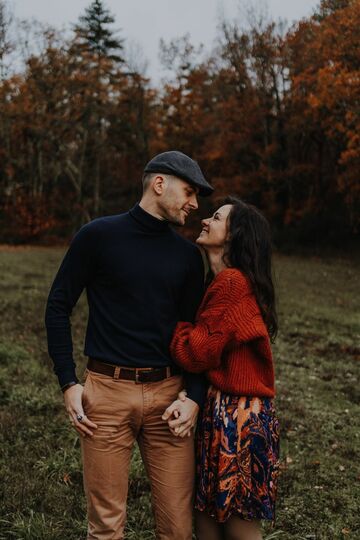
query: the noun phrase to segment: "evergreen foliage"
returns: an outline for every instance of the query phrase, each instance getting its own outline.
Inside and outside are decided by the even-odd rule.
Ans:
[[[94,0],[85,10],[85,14],[79,17],[79,21],[74,29],[84,49],[100,57],[105,57],[118,62],[124,62],[123,57],[115,52],[123,51],[123,40],[116,37],[114,33],[109,26],[115,23],[115,19],[110,12],[105,6],[102,0]]]

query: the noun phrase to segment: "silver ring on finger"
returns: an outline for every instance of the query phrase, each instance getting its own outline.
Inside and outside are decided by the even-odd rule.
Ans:
[[[79,414],[77,414],[76,417],[77,421],[81,423],[84,417],[83,415]]]

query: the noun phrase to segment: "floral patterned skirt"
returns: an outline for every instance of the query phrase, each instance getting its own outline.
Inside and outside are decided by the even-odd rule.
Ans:
[[[197,484],[195,506],[196,510],[205,511],[219,522],[225,522],[232,514],[246,520],[261,519],[275,521],[275,504],[279,466],[279,426],[271,398],[242,397],[227,394],[210,386],[204,408],[197,431]]]

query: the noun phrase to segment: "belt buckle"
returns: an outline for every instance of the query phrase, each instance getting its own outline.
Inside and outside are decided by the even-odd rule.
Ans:
[[[135,383],[138,384],[145,383],[147,382],[145,378],[145,381],[140,379],[140,375],[145,374],[149,374],[154,371],[153,370],[152,368],[135,368]]]

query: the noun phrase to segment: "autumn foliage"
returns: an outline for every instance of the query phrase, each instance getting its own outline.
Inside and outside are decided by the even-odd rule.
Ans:
[[[21,242],[66,237],[87,221],[99,215],[119,212],[129,207],[140,196],[140,180],[144,163],[156,152],[174,148],[184,151],[197,159],[217,191],[209,205],[226,194],[236,194],[260,206],[270,219],[279,242],[284,238],[336,242],[357,233],[360,195],[360,4],[359,0],[323,0],[314,15],[285,30],[281,24],[257,21],[244,30],[237,23],[224,22],[220,30],[218,45],[211,57],[200,57],[187,36],[161,45],[162,62],[172,69],[172,77],[160,88],[155,89],[140,70],[130,66],[124,55],[123,41],[108,29],[113,20],[101,0],[94,0],[66,39],[52,29],[42,29],[40,49],[25,56],[23,69],[5,69],[9,48],[4,3],[0,1],[0,197],[1,241]]]

